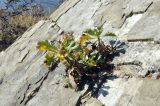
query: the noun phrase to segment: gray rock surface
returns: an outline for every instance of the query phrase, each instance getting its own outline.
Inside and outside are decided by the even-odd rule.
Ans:
[[[72,31],[76,34],[79,34],[86,29],[103,24],[104,32],[112,31],[118,35],[116,39],[126,42],[126,52],[113,60],[113,64],[128,63],[141,63],[140,65],[134,64],[127,64],[120,66],[121,71],[127,72],[136,76],[133,78],[114,78],[108,79],[99,92],[99,100],[95,100],[92,98],[86,102],[86,106],[92,106],[95,104],[103,104],[107,106],[160,106],[160,85],[159,80],[137,78],[137,76],[145,76],[148,72],[153,73],[153,79],[159,71],[160,57],[159,32],[159,23],[160,15],[159,10],[160,0],[67,0],[51,15],[49,20],[42,20],[30,28],[7,49],[0,53],[0,106],[25,106],[23,105],[32,106],[75,106],[82,92],[74,92],[74,90],[64,88],[64,69],[63,65],[59,65],[54,71],[49,71],[47,67],[43,64],[45,52],[41,52],[36,49],[37,42],[43,40],[54,40],[63,31],[67,32]],[[102,39],[106,42],[109,42],[104,38]]]
[[[116,105],[117,106],[159,106],[160,104],[160,100],[159,93],[158,93],[160,90],[160,84],[158,80],[157,81],[153,80],[148,80],[144,79],[146,80],[137,80],[134,82],[138,83],[136,84],[135,85],[133,80],[132,83],[129,79],[128,83],[129,82],[133,84],[132,87],[129,83],[128,85],[131,87],[127,87],[125,91],[121,96],[119,100]],[[146,88],[148,89],[145,89]]]

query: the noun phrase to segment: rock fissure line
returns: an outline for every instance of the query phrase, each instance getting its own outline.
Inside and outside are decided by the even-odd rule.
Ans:
[[[25,92],[23,98],[20,103],[20,104],[24,103],[25,106],[32,98],[33,100],[33,97],[35,97],[37,93],[38,93],[40,89],[43,85],[44,82],[48,77],[51,71],[52,73],[53,69],[54,71],[57,66],[57,64],[52,66],[52,70],[50,70],[36,82],[33,84],[29,84],[26,91]],[[39,85],[35,88],[32,90],[30,90],[31,87],[33,86],[33,88],[35,84],[36,86],[39,82]],[[29,93],[29,89],[30,91]]]
[[[91,18],[93,18],[100,8],[102,7],[103,3],[101,3],[99,7],[98,6],[98,10],[97,8],[96,10],[93,14]],[[108,5],[108,4],[107,3],[107,5]]]
[[[151,6],[153,4],[153,0],[147,7],[144,11],[139,11],[135,12],[131,11],[128,15],[125,16],[125,14],[122,15],[122,20],[124,17],[124,20],[121,26],[119,27],[122,28],[122,27],[128,18],[132,17],[134,15],[140,14],[144,14],[146,11],[147,13],[147,11]]]
[[[129,39],[126,41],[131,42],[150,42],[155,40],[152,38],[147,38],[145,39]]]
[[[98,11],[103,5],[103,2],[101,2],[100,6],[99,6],[97,10],[96,8],[96,10],[92,16],[91,18],[93,18]],[[117,1],[113,1],[108,3],[104,6],[107,6],[114,3],[115,2]],[[102,17],[103,17],[103,16],[102,15]],[[102,19],[101,18],[101,20],[102,20]]]
[[[3,82],[3,78],[4,77],[0,78],[0,86]]]
[[[23,57],[20,62],[17,63],[23,63],[23,62],[27,56],[30,52],[29,49],[28,51]]]
[[[24,103],[25,106],[35,95],[36,97],[37,92],[39,92],[39,91],[42,86],[44,82],[47,78],[49,74],[51,71],[48,71],[44,77],[43,77],[42,81],[41,81],[39,86],[34,89],[27,97],[26,101]]]
[[[153,38],[145,38],[143,39],[128,39],[127,41],[132,43],[133,41],[133,43],[136,42],[153,42],[155,44],[160,44],[160,40],[156,40]]]
[[[129,100],[128,104],[126,105],[128,106],[129,106],[129,105],[131,102],[133,98],[133,95]]]
[[[21,101],[20,100],[20,104],[22,104],[26,97],[26,95],[31,85],[32,84],[29,84],[25,92]],[[20,98],[20,97],[19,96],[19,98]]]
[[[19,49],[19,52],[21,52],[26,49],[27,46],[26,46],[21,49]]]
[[[30,36],[31,38],[34,34],[35,35],[36,32],[43,27],[47,20],[45,21],[37,28],[36,29]]]
[[[65,14],[71,9],[77,5],[81,0],[78,0],[74,5],[69,8],[56,19],[55,21],[53,20],[55,23]]]
[[[38,84],[43,78],[42,76],[35,84]]]
[[[160,95],[159,95],[156,100],[157,102],[160,97]]]
[[[57,31],[62,30],[63,31],[61,27],[59,26],[57,22],[55,22],[55,26],[56,26],[60,29]]]
[[[131,62],[124,62],[116,64],[117,66],[130,65],[134,65],[141,66],[141,68],[143,63],[139,61],[133,61]]]

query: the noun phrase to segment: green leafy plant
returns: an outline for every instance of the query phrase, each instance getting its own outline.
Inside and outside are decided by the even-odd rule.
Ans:
[[[48,41],[43,41],[39,42],[37,47],[38,49],[43,51],[47,51],[45,58],[45,63],[49,66],[51,66],[59,62],[63,63],[67,68],[66,73],[68,77],[70,85],[75,89],[79,89],[85,85],[86,84],[94,84],[98,81],[96,79],[100,77],[102,73],[106,73],[106,69],[107,69],[107,73],[110,73],[110,63],[112,59],[113,55],[116,49],[109,45],[105,45],[101,38],[102,33],[103,31],[102,26],[93,29],[89,29],[85,31],[84,32],[79,38],[78,40],[75,40],[72,34],[66,34],[58,41],[59,42],[54,44]],[[109,33],[108,32],[107,36],[112,36],[115,34]]]

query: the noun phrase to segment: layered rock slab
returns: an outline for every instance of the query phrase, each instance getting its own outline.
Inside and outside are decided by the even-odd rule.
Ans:
[[[63,88],[64,79],[63,76],[64,72],[64,68],[60,64],[53,72],[49,71],[47,67],[43,63],[45,53],[41,52],[36,49],[37,43],[39,41],[49,39],[47,40],[52,40],[56,38],[61,32],[66,31],[64,32],[72,31],[78,34],[82,33],[85,29],[90,28],[94,26],[103,24],[104,32],[110,31],[115,33],[118,35],[116,39],[124,40],[126,42],[131,39],[141,39],[152,38],[157,39],[158,35],[158,27],[159,15],[158,8],[159,0],[141,0],[143,1],[135,0],[118,0],[120,1],[112,0],[67,0],[51,15],[50,19],[45,21],[41,21],[26,31],[19,39],[6,50],[0,53],[0,106],[22,106],[26,105],[31,106],[74,106],[81,94],[81,92],[77,93],[72,90]],[[108,92],[106,95],[100,95],[105,92],[100,92],[99,100],[104,104],[108,106],[123,106],[127,105],[132,106],[145,106],[148,104],[155,106],[159,105],[159,80],[148,80],[132,78],[127,80],[124,78],[118,78],[113,80],[109,79],[104,85],[108,86],[106,87],[105,91]],[[160,44],[155,44],[153,39],[153,41],[141,42],[142,41],[127,43],[126,53],[122,54],[113,61],[115,64],[123,62],[127,62],[138,61],[142,63],[142,67],[138,68],[138,67],[134,65],[130,68],[131,66],[126,65],[121,71],[135,71],[136,75],[139,72],[145,72],[142,70],[151,70],[147,68],[154,67],[158,67],[160,61],[159,52]],[[87,105],[95,104],[90,99]],[[160,68],[156,68],[157,73]],[[103,39],[105,42],[109,42],[107,40]],[[150,93],[146,93],[150,91]]]

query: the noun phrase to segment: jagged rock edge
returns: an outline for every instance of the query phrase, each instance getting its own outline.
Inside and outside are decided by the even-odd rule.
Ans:
[[[125,15],[125,12],[122,16],[122,20],[124,17],[124,20],[121,25],[120,28],[122,28],[122,27],[128,18],[132,17],[134,15],[140,14],[144,14],[146,11],[147,13],[147,11],[151,6],[153,4],[153,0],[146,8],[144,11],[138,11],[136,12],[132,11],[127,15]]]

